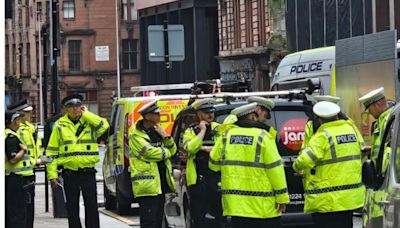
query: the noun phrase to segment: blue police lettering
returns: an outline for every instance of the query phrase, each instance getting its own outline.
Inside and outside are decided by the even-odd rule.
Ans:
[[[290,74],[295,73],[305,73],[309,72],[320,71],[322,70],[322,66],[323,62],[322,61],[320,62],[316,62],[308,64],[302,64],[296,65],[291,67]]]
[[[255,137],[251,136],[236,135],[232,135],[230,139],[230,144],[235,144],[252,145],[253,143],[253,138]]]
[[[337,142],[338,144],[342,144],[347,143],[357,142],[357,139],[355,134],[348,134],[344,135],[340,135],[336,136]]]

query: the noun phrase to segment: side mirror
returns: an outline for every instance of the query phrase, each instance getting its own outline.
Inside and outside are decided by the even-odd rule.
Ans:
[[[366,188],[370,188],[374,189],[376,187],[377,183],[377,176],[375,167],[374,162],[369,159],[365,161],[362,166],[362,180],[366,187]]]

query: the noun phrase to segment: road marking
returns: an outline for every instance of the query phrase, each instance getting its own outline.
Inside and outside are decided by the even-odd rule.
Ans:
[[[99,209],[100,212],[106,215],[116,219],[130,226],[140,226],[140,222],[139,219],[132,220],[125,217],[123,217],[111,211],[104,209]]]

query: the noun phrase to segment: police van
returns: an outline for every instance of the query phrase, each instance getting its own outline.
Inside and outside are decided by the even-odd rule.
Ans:
[[[281,84],[290,81],[296,81],[304,79],[315,78],[319,78],[321,82],[320,94],[334,94],[334,88],[331,82],[334,77],[335,71],[335,46],[329,46],[331,47],[326,47],[307,50],[294,53],[288,55],[283,58],[278,67],[275,73],[273,78],[271,90],[282,90]]]

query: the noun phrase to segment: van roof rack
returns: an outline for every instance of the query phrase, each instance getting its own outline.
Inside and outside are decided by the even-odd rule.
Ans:
[[[309,94],[310,95],[315,91],[321,89],[321,83],[320,78],[309,78],[307,79],[299,79],[277,83],[274,86],[274,90],[280,91],[281,90],[303,89],[305,93]]]

